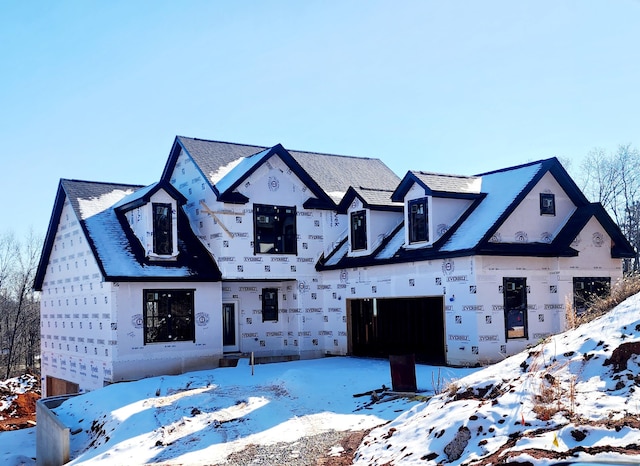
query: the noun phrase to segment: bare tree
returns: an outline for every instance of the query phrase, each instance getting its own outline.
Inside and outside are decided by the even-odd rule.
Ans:
[[[40,329],[39,324],[39,298],[37,293],[33,291],[33,282],[39,258],[41,241],[31,233],[24,241],[18,241],[13,234],[8,233],[0,237],[0,360],[2,364],[2,372],[5,378],[30,370],[36,370],[38,363]]]
[[[640,213],[640,152],[629,144],[619,146],[616,152],[609,154],[603,149],[597,148],[590,151],[581,166],[581,176],[584,194],[593,201],[600,202],[607,210],[636,250],[636,258],[626,263],[628,272],[636,272],[640,270],[638,251],[640,250],[640,236],[638,224]]]

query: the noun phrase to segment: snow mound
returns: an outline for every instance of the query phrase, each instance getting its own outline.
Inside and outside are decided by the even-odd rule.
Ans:
[[[527,461],[538,466],[566,460],[609,460],[624,456],[626,460],[639,461],[640,410],[640,294],[628,299],[606,315],[570,331],[548,338],[524,352],[465,377],[425,403],[416,406],[390,423],[372,430],[357,451],[354,465],[402,465],[421,464],[481,465],[509,461]]]

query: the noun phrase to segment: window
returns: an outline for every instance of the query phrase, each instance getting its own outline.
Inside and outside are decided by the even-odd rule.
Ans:
[[[528,331],[527,328],[527,293],[526,278],[503,278],[503,292],[506,336],[507,339],[522,338],[527,338]]]
[[[160,255],[171,255],[173,252],[172,215],[171,204],[159,203],[153,203],[153,253]]]
[[[194,290],[175,289],[171,290],[144,290],[144,343],[172,342],[177,341],[195,341],[194,312]]]
[[[610,277],[574,277],[573,280],[574,302],[574,309],[577,316],[583,314],[596,299],[608,296],[610,292]]]
[[[255,230],[254,253],[273,254],[297,254],[296,210],[295,207],[278,206],[260,205],[256,204],[254,207],[254,224]]]
[[[408,204],[409,210],[409,242],[411,243],[428,241],[429,239],[428,229],[427,204],[427,198],[420,198],[422,199],[410,200]]]
[[[351,250],[354,251],[367,249],[366,213],[367,211],[361,210],[359,211],[351,212],[351,216],[350,220],[351,226]]]
[[[262,318],[263,322],[268,321],[278,321],[278,292],[277,288],[264,288],[262,291]]]
[[[540,193],[540,215],[548,215],[555,216],[555,195],[548,193]]]

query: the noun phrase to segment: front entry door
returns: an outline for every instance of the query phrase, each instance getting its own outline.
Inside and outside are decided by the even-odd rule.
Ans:
[[[238,336],[237,306],[235,302],[224,302],[222,305],[222,328],[223,348],[223,352],[235,352],[239,351]]]

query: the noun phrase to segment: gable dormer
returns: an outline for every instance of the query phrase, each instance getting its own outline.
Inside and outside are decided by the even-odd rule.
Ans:
[[[373,253],[387,236],[402,222],[402,204],[391,200],[392,191],[382,189],[358,187],[359,188],[350,187],[339,205],[339,211],[347,214],[349,227],[347,235],[348,245],[348,255],[352,257],[366,256]]]
[[[416,171],[409,171],[392,195],[394,201],[403,202],[404,206],[405,238],[405,245],[408,249],[430,246],[444,235],[461,217],[471,206],[475,200],[482,196],[480,191],[481,185],[481,178],[438,174]]]
[[[154,261],[175,261],[178,257],[178,234],[177,219],[178,209],[186,200],[174,187],[167,183],[160,182],[141,189],[126,197],[114,207],[118,213],[124,217],[133,234],[137,238],[145,252],[147,259]]]

